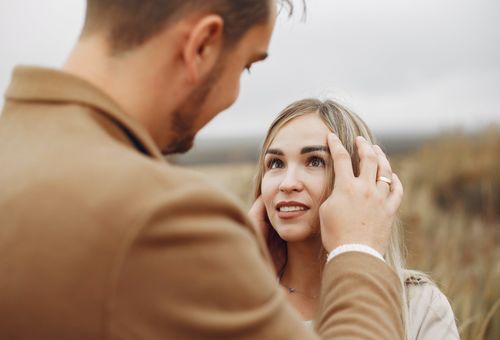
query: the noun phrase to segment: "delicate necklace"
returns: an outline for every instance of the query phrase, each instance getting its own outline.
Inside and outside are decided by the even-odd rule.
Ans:
[[[319,297],[319,295],[311,295],[295,288],[294,287],[290,287],[281,282],[284,274],[284,272],[279,276],[278,281],[281,285],[287,289],[290,294],[294,294],[295,293],[300,294],[306,297],[311,299],[315,299]]]
[[[295,293],[300,294],[306,297],[311,299],[315,299],[319,297],[319,295],[311,295],[309,294],[296,289],[297,288],[290,287],[280,282],[281,285],[287,289],[290,294],[291,294]]]

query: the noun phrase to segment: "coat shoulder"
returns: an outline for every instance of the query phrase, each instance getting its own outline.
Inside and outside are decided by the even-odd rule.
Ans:
[[[428,277],[424,276],[419,277],[417,276],[405,281],[406,291],[408,299],[408,322],[409,332],[411,335],[411,339],[425,340],[438,339],[459,339],[455,317],[451,306],[447,298],[444,294]]]

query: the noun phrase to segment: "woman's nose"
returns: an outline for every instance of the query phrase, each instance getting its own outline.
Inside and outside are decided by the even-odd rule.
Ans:
[[[300,179],[297,173],[298,172],[291,169],[287,171],[284,177],[279,186],[279,190],[283,192],[286,192],[299,191],[303,190],[303,183]]]

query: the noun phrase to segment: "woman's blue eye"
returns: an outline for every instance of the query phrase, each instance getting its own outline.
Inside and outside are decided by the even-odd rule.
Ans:
[[[283,167],[283,163],[280,159],[274,158],[272,159],[270,159],[267,164],[267,168],[270,169],[282,168]]]
[[[308,165],[314,167],[323,167],[325,166],[325,162],[322,158],[315,156],[314,156],[310,158],[308,162]]]

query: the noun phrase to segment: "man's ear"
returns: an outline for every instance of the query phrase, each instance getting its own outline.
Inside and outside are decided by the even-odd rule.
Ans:
[[[207,15],[200,19],[191,30],[183,49],[183,59],[187,69],[188,75],[188,79],[194,83],[199,82],[205,75],[209,74],[215,65],[221,52],[223,45],[223,28],[224,24],[223,20],[219,15]]]

